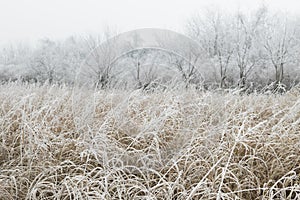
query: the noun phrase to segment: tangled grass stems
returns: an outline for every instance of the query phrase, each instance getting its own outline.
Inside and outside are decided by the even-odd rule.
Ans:
[[[283,95],[258,94],[238,95],[234,93],[202,92],[194,90],[145,93],[141,91],[130,92],[113,90],[105,91],[71,89],[66,86],[44,85],[23,85],[16,83],[0,85],[0,199],[158,199],[296,199],[300,197],[300,144],[299,140],[300,122],[300,93],[296,88]]]

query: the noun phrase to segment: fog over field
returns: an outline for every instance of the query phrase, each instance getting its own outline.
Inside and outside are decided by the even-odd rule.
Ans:
[[[128,0],[99,1],[95,0],[43,0],[16,0],[0,1],[0,107],[0,200],[13,199],[35,200],[40,199],[190,199],[300,199],[300,84],[300,6],[296,0],[225,0],[166,0],[162,1]]]

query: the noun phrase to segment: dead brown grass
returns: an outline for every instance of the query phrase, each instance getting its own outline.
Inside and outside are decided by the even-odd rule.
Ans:
[[[300,127],[300,95],[297,89],[282,95],[272,95],[254,94],[242,96],[227,93],[201,92],[192,90],[186,91],[173,91],[145,94],[141,92],[73,90],[63,86],[39,86],[12,84],[0,85],[0,199],[153,199],[300,199]]]

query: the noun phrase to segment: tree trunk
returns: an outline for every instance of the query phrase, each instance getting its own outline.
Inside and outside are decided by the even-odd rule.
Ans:
[[[52,84],[53,82],[54,76],[54,72],[51,70],[49,73],[49,77],[48,78],[49,84]]]
[[[240,78],[239,83],[239,88],[241,89],[245,87],[246,83],[246,78],[243,70],[240,71],[240,75],[239,80]]]
[[[279,71],[280,69],[279,73],[280,71],[279,76],[279,78],[280,84],[283,80],[284,76],[283,71],[284,73],[283,67],[283,63],[280,64],[280,68]]]
[[[276,84],[281,83],[284,77],[284,71],[283,67],[284,69],[284,64],[282,63],[281,62],[279,66],[276,65],[275,68],[275,78]]]
[[[226,87],[225,80],[226,80],[226,76],[221,75],[223,76],[221,76],[220,88],[222,88]]]
[[[284,63],[280,63],[280,64],[275,66],[276,73],[275,76],[276,76],[275,85],[274,91],[276,92],[283,93],[285,91],[285,87],[286,86],[282,85],[282,82],[284,78]]]
[[[142,88],[142,83],[140,79],[140,63],[138,60],[137,65],[137,74],[138,88]]]

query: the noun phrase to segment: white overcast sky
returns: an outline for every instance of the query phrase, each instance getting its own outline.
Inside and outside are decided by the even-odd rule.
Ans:
[[[185,20],[189,17],[205,8],[215,6],[233,13],[239,8],[241,10],[252,10],[256,8],[264,2],[272,10],[278,10],[295,14],[300,14],[300,0],[0,0],[0,44],[4,44],[12,42],[34,42],[41,38],[61,39],[73,35],[81,35],[100,32],[104,27],[108,26],[121,32],[139,28],[166,28],[179,31]]]

